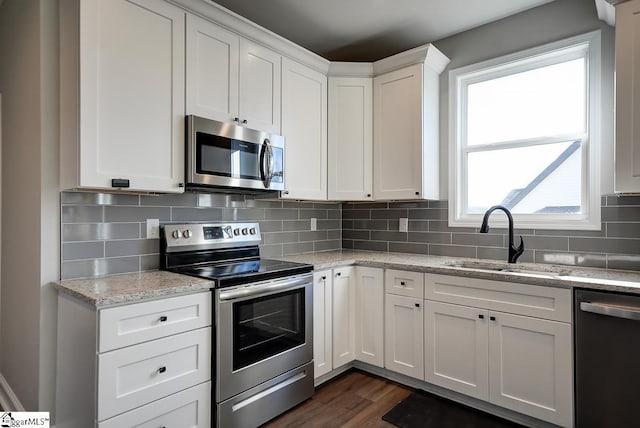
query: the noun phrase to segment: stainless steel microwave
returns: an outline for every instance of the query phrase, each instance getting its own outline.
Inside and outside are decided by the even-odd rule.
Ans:
[[[187,137],[185,158],[186,162],[186,186],[191,187],[206,187],[211,186],[228,188],[284,191],[284,137],[243,127],[233,123],[225,123],[190,115],[187,118]]]

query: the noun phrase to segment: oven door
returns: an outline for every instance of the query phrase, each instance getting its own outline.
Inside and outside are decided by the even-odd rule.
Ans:
[[[312,275],[308,274],[271,281],[216,290],[217,320],[216,401],[220,402],[311,361],[313,357]]]

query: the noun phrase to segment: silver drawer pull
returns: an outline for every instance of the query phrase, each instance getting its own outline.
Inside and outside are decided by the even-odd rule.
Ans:
[[[580,302],[580,309],[584,312],[588,312],[608,316],[633,320],[640,320],[640,308],[634,307],[620,306],[602,303]]]

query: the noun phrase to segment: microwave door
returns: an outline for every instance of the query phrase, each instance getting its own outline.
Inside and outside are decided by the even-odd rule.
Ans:
[[[261,179],[266,189],[270,188],[271,183],[274,173],[274,156],[273,151],[270,140],[267,138],[265,138],[262,144],[260,154],[260,171]]]

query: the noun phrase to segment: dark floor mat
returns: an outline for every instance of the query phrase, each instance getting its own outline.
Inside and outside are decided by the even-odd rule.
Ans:
[[[438,396],[421,391],[416,391],[399,403],[382,417],[382,419],[401,428],[514,428],[522,426],[514,423]]]

